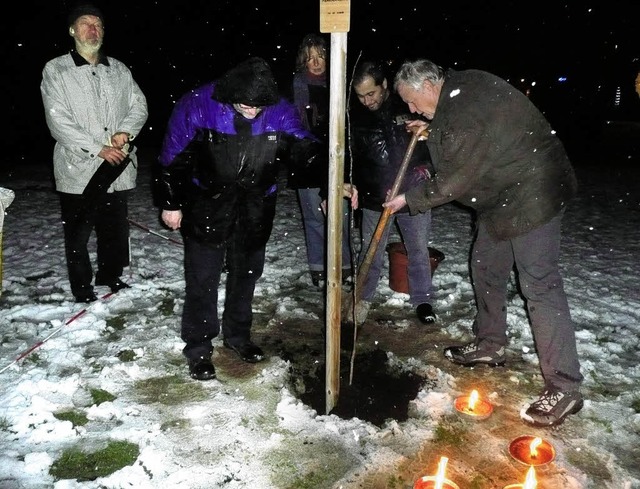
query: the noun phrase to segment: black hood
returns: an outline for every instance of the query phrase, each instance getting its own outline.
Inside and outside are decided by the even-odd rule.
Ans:
[[[225,73],[217,82],[212,98],[222,103],[235,104],[242,104],[254,107],[272,105],[276,104],[280,98],[277,86],[270,67],[262,58],[253,57],[239,64]]]

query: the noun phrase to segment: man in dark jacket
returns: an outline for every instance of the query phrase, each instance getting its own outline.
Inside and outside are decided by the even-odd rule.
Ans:
[[[364,60],[355,69],[352,85],[358,102],[351,112],[350,120],[353,181],[358,189],[359,206],[362,210],[362,251],[359,261],[363,261],[381,217],[387,193],[393,186],[411,139],[405,123],[414,118],[398,95],[392,92],[383,69],[379,63]],[[392,217],[390,224],[397,223],[408,257],[407,278],[411,304],[415,307],[418,319],[425,324],[434,322],[436,318],[432,307],[433,291],[428,245],[431,227],[431,210],[412,215],[406,210],[401,210]],[[361,300],[355,306],[355,322],[360,325],[365,320],[379,280],[384,258],[384,253],[391,227],[387,226],[380,240],[368,274],[362,286]],[[428,177],[432,171],[431,162],[426,142],[419,142],[413,152],[400,191],[405,191]]]
[[[578,388],[583,380],[578,359],[575,334],[559,268],[561,221],[567,202],[576,194],[577,182],[572,167],[562,144],[543,115],[525,95],[497,76],[479,70],[447,71],[425,59],[404,63],[396,75],[394,86],[411,111],[421,114],[431,120],[428,143],[436,173],[433,178],[384,204],[395,212],[407,204],[413,214],[454,200],[474,210],[477,217],[477,232],[472,250],[471,271],[478,310],[473,328],[476,338],[470,344],[445,348],[445,356],[455,363],[467,366],[480,364],[501,365],[505,364],[506,328],[506,299],[508,281],[515,262],[521,291],[525,298],[545,384],[544,390],[537,400],[524,408],[520,414],[526,422],[539,426],[550,426],[562,423],[566,416],[579,412],[584,402]]]
[[[261,58],[250,58],[230,70],[217,81],[192,90],[178,101],[170,118],[159,158],[162,169],[159,192],[164,223],[172,229],[180,229],[184,238],[186,294],[182,317],[181,337],[186,343],[183,352],[187,358],[191,377],[200,380],[215,378],[215,369],[211,362],[212,341],[222,329],[224,346],[233,350],[246,362],[258,362],[264,359],[264,352],[251,341],[252,303],[256,282],[262,275],[265,257],[265,246],[271,234],[276,205],[278,165],[276,156],[280,150],[289,150],[288,159],[302,163],[312,161],[319,144],[312,134],[303,128],[296,107],[280,97],[269,65]],[[228,270],[222,326],[217,313],[219,282],[224,265]]]

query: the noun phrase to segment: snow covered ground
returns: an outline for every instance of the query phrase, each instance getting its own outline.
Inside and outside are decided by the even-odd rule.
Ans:
[[[540,488],[640,488],[640,260],[640,210],[637,159],[624,166],[607,162],[577,167],[581,193],[566,212],[561,263],[577,333],[586,402],[582,411],[550,431],[527,427],[518,418],[519,409],[542,387],[524,304],[513,283],[508,315],[510,337],[509,362],[504,369],[464,369],[443,361],[441,351],[447,343],[468,340],[474,306],[467,265],[471,221],[468,213],[451,204],[433,210],[433,245],[447,255],[436,272],[438,328],[427,329],[415,321],[405,296],[388,288],[388,269],[380,282],[378,308],[388,320],[364,325],[363,348],[377,343],[396,368],[415,372],[429,380],[411,403],[408,421],[389,420],[382,426],[316,411],[299,400],[291,384],[290,366],[267,339],[279,335],[315,335],[324,327],[323,294],[312,287],[307,272],[300,216],[293,191],[282,190],[264,274],[256,289],[254,338],[264,346],[269,360],[257,365],[243,364],[216,339],[214,357],[219,379],[201,383],[188,378],[179,335],[179,316],[183,298],[182,251],[179,235],[162,229],[151,200],[150,156],[142,161],[138,188],[131,198],[130,218],[154,232],[131,227],[132,262],[123,279],[133,286],[112,296],[106,288],[98,288],[101,299],[87,307],[70,301],[58,204],[46,167],[28,166],[0,174],[0,186],[13,189],[17,195],[5,214],[3,275],[0,305],[0,483],[1,489],[196,488],[411,488],[418,477],[435,473],[440,456],[448,455],[447,476],[462,488],[499,488],[524,480],[526,467],[514,461],[506,451],[510,440],[527,433],[542,437],[556,448],[556,460],[537,471]],[[139,445],[140,453],[134,464],[95,481],[55,480],[48,470],[65,449],[75,447],[89,452],[102,448],[110,440],[125,440]],[[455,399],[474,386],[495,405],[493,415],[482,423],[461,419],[452,407]],[[71,409],[85,414],[90,422],[80,427],[53,415]],[[116,399],[95,405],[90,392],[101,388]],[[294,331],[285,329],[294,323],[304,325]],[[393,351],[391,339],[404,347]]]

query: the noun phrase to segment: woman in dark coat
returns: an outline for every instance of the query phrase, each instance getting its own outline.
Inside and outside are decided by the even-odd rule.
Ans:
[[[308,265],[313,285],[318,286],[322,285],[326,279],[326,232],[327,220],[321,208],[321,202],[325,196],[329,169],[329,109],[330,99],[327,78],[327,48],[325,38],[317,34],[307,34],[299,46],[296,61],[296,73],[293,79],[293,99],[305,125],[323,144],[323,149],[318,156],[318,161],[313,170],[294,167],[289,175],[288,187],[296,189],[303,219]],[[351,249],[350,245],[348,203],[344,201],[343,208],[342,274],[343,282],[347,282],[351,275]]]

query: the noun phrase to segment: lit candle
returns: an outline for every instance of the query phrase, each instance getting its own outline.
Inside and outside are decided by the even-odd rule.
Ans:
[[[509,452],[514,459],[527,465],[538,466],[545,465],[551,462],[555,457],[555,451],[552,445],[548,442],[538,437],[534,437],[530,435],[525,435],[517,438],[512,441],[509,446]]]
[[[537,489],[537,481],[535,475],[535,471],[533,466],[531,466],[527,472],[526,478],[524,484],[513,484],[505,486],[504,489]]]
[[[473,390],[469,396],[461,396],[456,399],[454,405],[456,410],[462,415],[475,420],[482,420],[488,418],[491,414],[493,410],[493,406],[487,401],[479,397],[477,390]]]
[[[532,459],[536,459],[538,456],[538,452],[537,447],[542,443],[542,439],[539,437],[537,437],[531,442],[530,447],[530,454]]]
[[[470,411],[473,411],[475,404],[477,401],[479,396],[477,390],[473,390],[469,398],[469,402],[468,407]]]
[[[414,485],[414,489],[459,489],[459,486],[445,478],[445,472],[448,461],[448,457],[441,457],[438,466],[438,471],[436,476],[424,476],[417,480]]]

